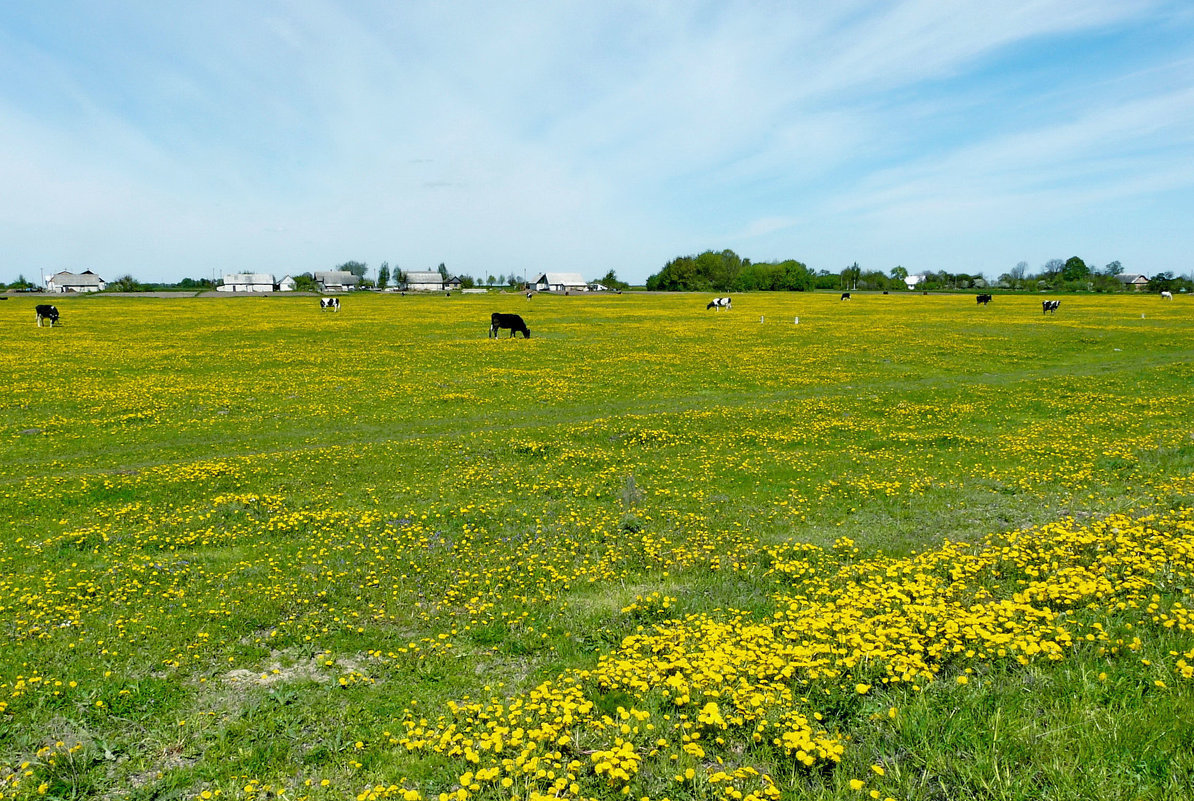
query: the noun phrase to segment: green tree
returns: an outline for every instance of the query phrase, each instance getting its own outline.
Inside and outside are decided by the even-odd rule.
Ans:
[[[1120,261],[1116,260],[1107,264],[1104,269],[1104,274],[1110,276],[1116,276],[1123,273],[1124,269]]]
[[[449,278],[449,274],[445,264],[441,262],[438,266],[437,269],[442,279],[446,280]]]
[[[615,270],[611,269],[597,282],[611,289],[618,290],[624,290],[629,289],[629,284],[617,278]]]
[[[307,272],[294,277],[296,291],[313,292],[319,292],[320,288],[318,284],[311,273]]]
[[[1172,271],[1164,271],[1155,274],[1149,281],[1148,289],[1153,292],[1172,291],[1174,279]]]
[[[377,287],[384,290],[388,286],[391,275],[388,263],[389,262],[383,261],[378,270]]]
[[[844,269],[841,274],[841,285],[843,289],[850,290],[852,285],[857,289],[857,282],[861,274],[861,269],[858,263],[854,262],[853,264]]]
[[[897,265],[890,272],[890,276],[894,281],[903,282],[909,274],[906,268]]]
[[[142,290],[142,285],[130,274],[126,274],[108,283],[107,288],[110,291],[123,292],[136,292]]]
[[[349,272],[360,278],[364,277],[368,269],[366,262],[348,261],[334,268],[336,270]]]
[[[745,265],[750,266],[731,250],[724,250],[720,252],[706,251],[696,256],[682,256],[668,262],[660,272],[647,278],[647,288],[656,291],[729,291],[737,285],[739,274]]]
[[[1061,273],[1063,280],[1070,281],[1076,281],[1084,279],[1089,275],[1090,270],[1081,258],[1075,256],[1068,259],[1062,268]]]
[[[187,289],[209,289],[214,288],[215,282],[210,279],[203,278],[195,279],[188,277],[184,277],[178,284],[179,287]]]

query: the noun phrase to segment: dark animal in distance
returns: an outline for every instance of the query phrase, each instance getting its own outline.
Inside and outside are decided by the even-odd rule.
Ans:
[[[706,309],[725,310],[732,310],[732,299],[729,297],[719,297],[713,299],[707,304]]]
[[[43,320],[47,320],[51,328],[56,323],[59,319],[59,312],[55,306],[47,304],[40,304],[35,307],[37,327],[41,327]]]
[[[1044,300],[1042,303],[1042,313],[1055,313],[1060,304],[1060,300]]]
[[[320,306],[321,310],[331,310],[337,313],[340,309],[340,302],[339,298],[332,297],[334,298],[320,298]]]
[[[992,294],[983,294],[977,295],[976,300],[977,304],[986,305],[992,301]]]
[[[489,335],[492,338],[498,338],[500,328],[510,330],[510,337],[514,337],[517,332],[521,332],[525,338],[530,338],[530,331],[520,315],[516,314],[507,314],[494,312],[491,316],[491,324]]]
[[[850,300],[851,298],[851,293],[849,292],[843,292],[841,295],[840,300],[844,301],[845,300]]]

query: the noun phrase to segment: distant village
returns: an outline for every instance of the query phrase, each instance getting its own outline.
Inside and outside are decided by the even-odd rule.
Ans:
[[[383,288],[388,292],[415,292],[488,291],[483,287],[473,287],[471,279],[463,279],[458,276],[446,276],[436,270],[402,272],[395,285]],[[292,292],[298,290],[298,280],[288,274],[279,279],[269,273],[232,273],[224,275],[220,283],[214,286],[214,291],[228,293],[259,293]],[[615,287],[608,286],[598,281],[586,281],[579,273],[545,272],[519,288],[539,292],[570,293],[615,291]],[[45,278],[45,291],[56,293],[83,293],[100,292],[110,288],[107,282],[89,269],[81,273],[62,271]],[[363,288],[362,277],[350,271],[331,270],[312,273],[314,288],[323,293],[348,292]]]

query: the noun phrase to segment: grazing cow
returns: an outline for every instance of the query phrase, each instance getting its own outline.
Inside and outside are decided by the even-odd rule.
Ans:
[[[706,309],[725,310],[730,310],[732,307],[732,299],[729,297],[719,297],[711,300],[707,305]]]
[[[530,338],[530,331],[520,315],[516,314],[507,314],[494,312],[491,316],[491,324],[489,335],[492,338],[498,338],[499,333],[499,329],[510,329],[510,338],[513,338],[517,332],[521,332],[525,338]]]
[[[851,293],[849,292],[843,292],[841,295],[840,300],[844,301],[846,300],[850,300],[851,298]]]
[[[331,298],[320,298],[320,306],[321,310],[330,310],[337,313],[340,309],[340,302],[339,298],[333,297]]]
[[[978,294],[976,298],[977,304],[986,305],[992,301],[992,294]]]
[[[59,312],[55,306],[46,304],[40,304],[35,307],[37,327],[41,327],[43,320],[47,320],[51,328],[56,323],[59,319]]]
[[[1060,300],[1044,300],[1042,303],[1042,313],[1055,313],[1060,304]]]
[[[1160,294],[1161,299],[1169,300],[1173,299],[1172,293],[1167,290],[1163,290]]]

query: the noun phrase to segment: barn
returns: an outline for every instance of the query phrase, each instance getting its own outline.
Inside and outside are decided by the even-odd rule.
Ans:
[[[532,288],[540,292],[555,292],[559,293],[570,292],[583,292],[588,291],[588,283],[579,273],[544,272],[530,284]]]
[[[406,274],[406,280],[405,287],[407,291],[434,291],[436,292],[444,290],[444,277],[437,271],[408,271]]]
[[[48,292],[63,293],[87,293],[103,291],[106,287],[106,282],[89,269],[80,274],[75,274],[68,271],[61,271],[51,276],[46,279],[46,288]]]
[[[348,271],[340,271],[320,271],[314,273],[314,279],[319,285],[321,292],[337,292],[355,290],[360,281],[360,277]]]
[[[274,291],[275,285],[273,275],[265,273],[242,273],[238,274],[224,274],[222,284],[215,289],[221,292],[241,293],[248,292],[269,293]]]

